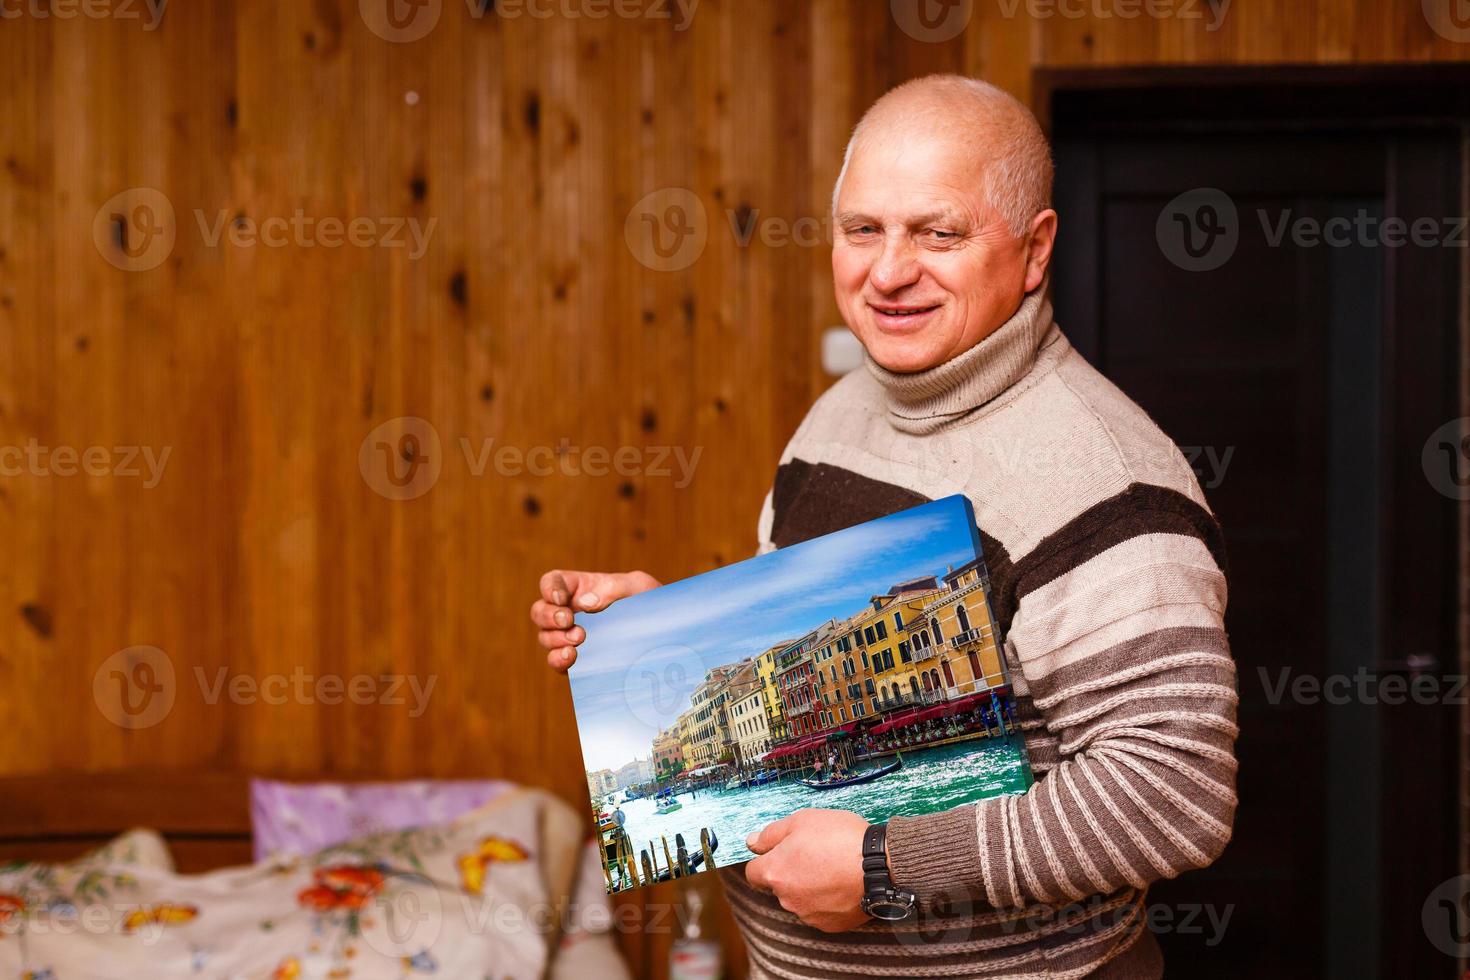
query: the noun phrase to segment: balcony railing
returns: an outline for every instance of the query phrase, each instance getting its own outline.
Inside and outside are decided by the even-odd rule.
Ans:
[[[796,717],[810,713],[813,709],[814,705],[810,703],[802,705],[796,705],[788,708],[786,712],[787,717]]]
[[[948,644],[953,648],[958,650],[964,647],[982,642],[985,635],[985,630],[980,628],[971,628],[955,635],[947,640]]]
[[[889,711],[902,708],[918,706],[920,707],[934,705],[948,700],[947,695],[944,689],[931,689],[916,696],[911,693],[904,694],[896,698],[891,697],[886,701],[880,696],[880,711]]]
[[[940,647],[931,645],[911,652],[912,661],[916,663],[921,663],[936,658],[940,652]]]

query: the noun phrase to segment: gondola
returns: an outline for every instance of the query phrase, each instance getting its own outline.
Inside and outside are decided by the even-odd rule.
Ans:
[[[816,781],[803,779],[798,781],[809,788],[820,790],[839,788],[867,783],[898,770],[903,765],[900,757],[894,762],[882,767],[854,775],[833,780]]]

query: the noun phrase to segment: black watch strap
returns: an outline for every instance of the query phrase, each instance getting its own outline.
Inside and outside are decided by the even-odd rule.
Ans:
[[[862,852],[865,877],[869,874],[879,872],[888,877],[886,847],[887,823],[879,823],[869,826],[864,835]]]
[[[911,915],[917,902],[913,893],[896,887],[893,883],[888,865],[886,849],[887,827],[886,822],[870,826],[864,833],[862,852],[862,863],[864,875],[864,890],[863,909],[870,915],[886,921],[898,921]]]

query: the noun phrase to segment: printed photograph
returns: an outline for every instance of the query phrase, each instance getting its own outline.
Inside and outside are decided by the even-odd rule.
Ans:
[[[746,836],[804,807],[852,810],[872,822],[942,811],[993,796],[1025,792],[1033,780],[1015,717],[1010,681],[989,599],[989,581],[970,503],[958,494],[633,596],[586,620],[587,639],[569,675],[607,890],[616,892],[750,860]]]

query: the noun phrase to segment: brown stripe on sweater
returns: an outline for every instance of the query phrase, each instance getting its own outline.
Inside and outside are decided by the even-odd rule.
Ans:
[[[1028,680],[1031,699],[1044,705],[1100,682],[1115,683],[1126,680],[1133,674],[1151,673],[1159,670],[1162,659],[1186,651],[1229,657],[1228,643],[1222,628],[1170,627],[1119,643],[1075,663],[1055,669],[1045,675]]]
[[[906,488],[864,476],[844,468],[824,463],[812,464],[796,457],[778,467],[772,492],[773,521],[771,539],[779,549],[929,502],[929,498]]]
[[[1017,603],[1032,591],[1121,542],[1144,534],[1163,533],[1187,534],[1198,537],[1210,552],[1223,574],[1228,574],[1223,536],[1216,520],[1206,509],[1188,497],[1170,488],[1134,483],[1124,490],[1095,504],[1040,541],[1035,547],[1016,563],[1014,592]],[[1008,617],[999,624],[1006,631],[1011,623]]]

